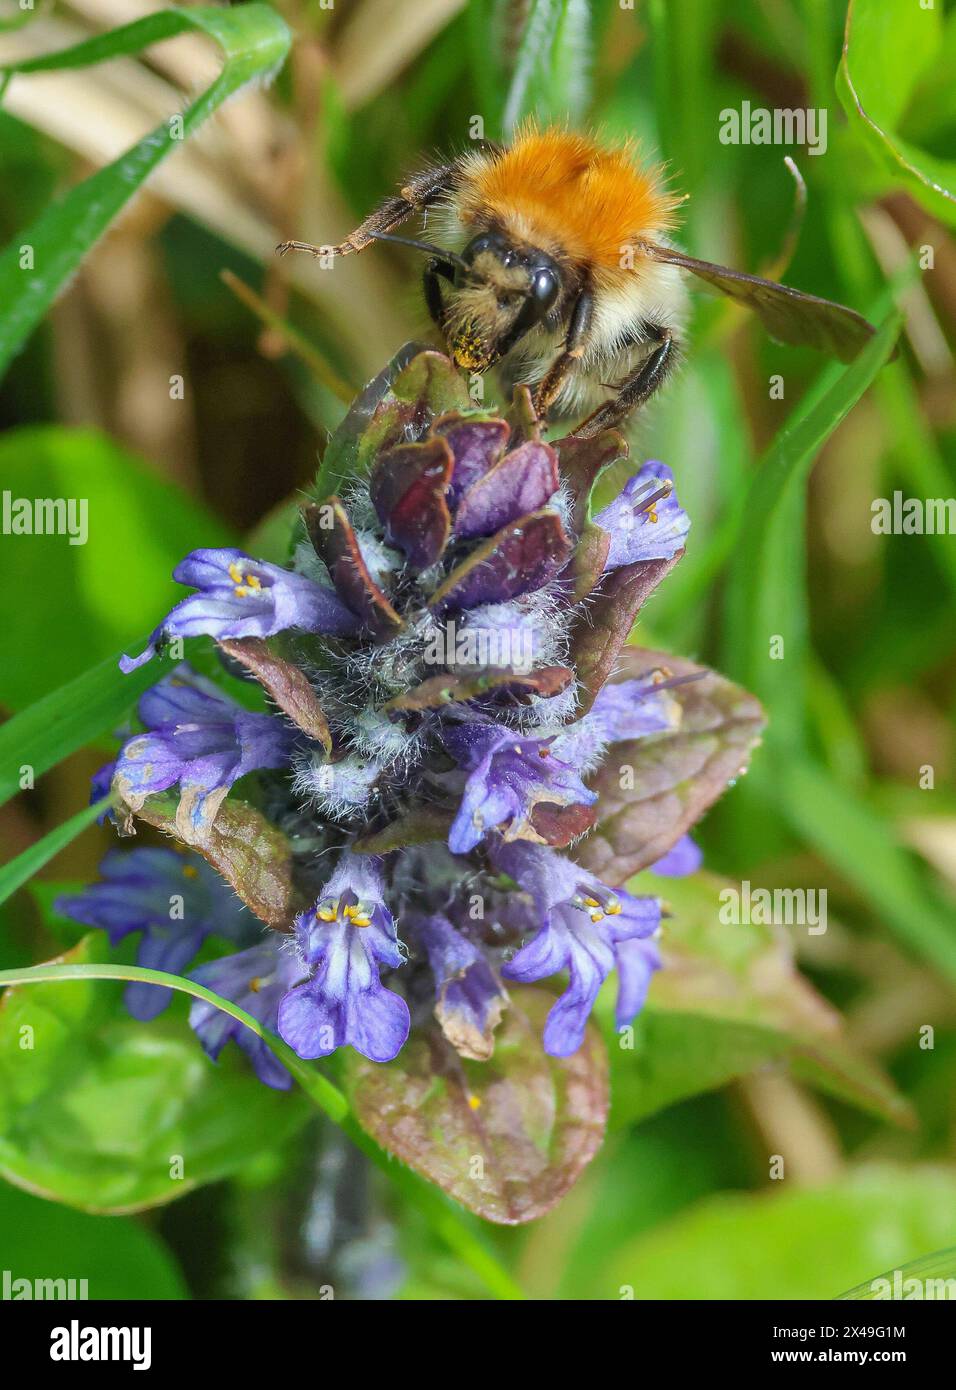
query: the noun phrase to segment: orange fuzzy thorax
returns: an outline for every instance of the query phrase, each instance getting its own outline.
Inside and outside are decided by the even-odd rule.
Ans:
[[[631,146],[605,148],[591,138],[556,128],[542,131],[528,128],[519,132],[510,148],[498,156],[476,160],[473,176],[461,195],[461,214],[467,222],[491,217],[518,237],[553,253],[596,268],[619,269],[625,247],[639,239],[652,239],[673,224],[674,209],[681,200],[664,189],[658,169],[639,169]]]

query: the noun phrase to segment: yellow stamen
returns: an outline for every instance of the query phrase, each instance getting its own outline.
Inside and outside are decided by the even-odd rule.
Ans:
[[[242,572],[237,563],[233,562],[229,567],[228,572],[231,579],[233,580],[234,584],[241,584],[242,580]]]
[[[482,1103],[480,1097],[471,1094],[468,1099],[468,1106],[474,1111],[478,1110]]]
[[[597,923],[603,920],[605,914],[599,910],[597,911],[593,911],[589,914],[592,923]]]
[[[255,977],[249,981],[249,986],[250,991],[257,994],[260,990],[261,982],[259,978]]]
[[[337,913],[335,909],[324,908],[317,911],[317,915],[320,920],[327,922],[333,922],[337,920]]]

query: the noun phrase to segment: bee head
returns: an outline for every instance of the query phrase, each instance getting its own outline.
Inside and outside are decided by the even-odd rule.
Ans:
[[[454,287],[448,297],[444,327],[449,346],[456,363],[466,370],[484,372],[509,352],[530,330],[543,323],[559,299],[562,273],[554,258],[535,248],[517,246],[499,231],[488,230],[476,235],[463,251],[456,267]]]

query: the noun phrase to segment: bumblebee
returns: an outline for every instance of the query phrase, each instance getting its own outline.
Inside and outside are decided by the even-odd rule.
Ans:
[[[398,241],[427,253],[423,282],[425,303],[458,366],[481,374],[500,363],[508,383],[528,383],[539,415],[591,412],[574,432],[583,438],[620,425],[661,387],[678,358],[687,311],[686,273],[754,311],[775,340],[828,352],[845,362],[852,360],[875,330],[854,310],[771,281],[686,255],[670,241],[681,199],[669,190],[659,168],[641,165],[631,144],[613,148],[585,135],[556,128],[540,130],[529,124],[505,147],[487,144],[419,173],[368,217],[341,245],[331,248],[336,256],[362,251],[375,240]],[[429,215],[438,226],[440,245],[393,235],[414,214]],[[328,254],[329,249],[288,241],[276,249]]]

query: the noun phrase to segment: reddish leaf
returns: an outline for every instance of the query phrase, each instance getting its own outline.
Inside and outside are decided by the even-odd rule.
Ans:
[[[334,432],[325,451],[314,494],[321,500],[335,491],[369,459],[364,438],[375,420],[375,428],[371,433],[378,439],[384,438],[393,443],[404,437],[403,405],[394,393],[393,386],[412,362],[431,350],[425,345],[412,342],[404,345],[384,369],[366,385]],[[404,415],[410,413],[406,405]]]
[[[201,838],[183,834],[176,821],[177,798],[164,795],[150,797],[137,812],[138,818],[195,849],[220,873],[250,910],[269,926],[278,931],[290,931],[294,918],[308,906],[293,883],[291,846],[285,835],[252,806],[244,802],[230,799],[223,802],[214,822]]]
[[[447,499],[453,464],[452,450],[444,439],[434,438],[421,443],[401,444],[380,454],[372,471],[370,487],[371,499],[385,530],[387,540],[402,549],[412,566],[421,571],[439,560],[451,533],[451,519]]]
[[[414,1034],[396,1060],[381,1066],[352,1053],[348,1063],[348,1082],[357,1118],[378,1143],[484,1219],[512,1226],[542,1217],[567,1193],[601,1145],[608,1112],[607,1058],[599,1033],[590,1025],[580,1051],[568,1058],[552,1058],[543,1052],[541,1037],[545,1015],[555,999],[542,989],[510,990],[511,1005],[498,1029],[493,1057],[482,1063],[461,1058],[437,1030]]]
[[[296,666],[275,654],[264,639],[250,637],[242,639],[222,640],[217,644],[224,653],[238,662],[253,674],[279,708],[307,735],[321,743],[330,752],[332,742],[329,726],[315,693],[304,673]]]
[[[531,827],[542,841],[555,848],[565,848],[593,827],[598,817],[598,807],[576,803],[564,806],[549,802],[539,802],[534,808],[530,816]]]
[[[558,490],[559,482],[556,453],[548,445],[528,441],[510,451],[464,493],[458,502],[453,531],[458,538],[471,538],[496,532],[513,517],[529,514],[545,506]]]
[[[755,697],[711,671],[702,678],[673,688],[671,692],[682,708],[682,720],[675,730],[613,745],[602,767],[589,779],[591,787],[599,793],[599,820],[593,832],[581,843],[574,857],[611,886],[623,884],[630,876],[659,859],[690,828],[735,778],[743,773],[764,724],[764,713]],[[686,660],[651,651],[628,648],[616,679],[631,679],[664,667],[678,677],[706,670]]]
[[[604,572],[610,547],[610,535],[600,527],[587,522],[575,547],[567,573],[571,586],[570,598],[572,602],[578,602],[592,593],[599,583]]]
[[[611,464],[628,456],[629,448],[624,436],[613,430],[607,430],[593,438],[578,438],[572,436],[553,442],[558,454],[560,476],[570,489],[572,501],[572,514],[575,528],[580,534],[588,521],[588,504],[591,491],[598,477]]]
[[[615,669],[636,617],[645,601],[682,555],[681,550],[672,559],[642,561],[616,570],[606,575],[573,632],[571,658],[581,683],[578,711],[579,716],[589,711],[597,694]]]
[[[544,509],[513,522],[474,550],[447,578],[431,599],[430,606],[436,613],[473,607],[485,603],[506,601],[545,584],[559,573],[570,556],[570,544],[559,515],[550,509]]]
[[[383,639],[393,636],[404,627],[404,622],[378,584],[373,580],[362,555],[354,529],[338,497],[331,497],[321,505],[311,504],[304,509],[303,516],[313,548],[326,565],[340,596],[378,638]]]
[[[451,500],[455,502],[462,493],[483,477],[502,455],[507,444],[510,432],[509,426],[501,419],[473,413],[466,415],[456,411],[441,417],[432,424],[431,434],[447,441],[455,460],[450,491]]]

